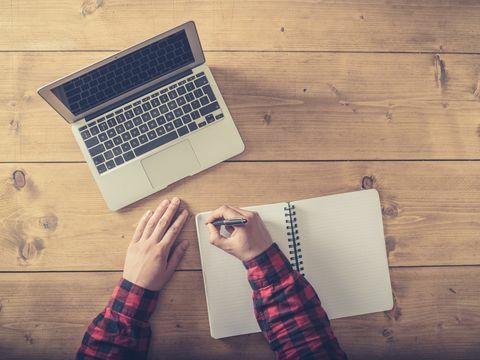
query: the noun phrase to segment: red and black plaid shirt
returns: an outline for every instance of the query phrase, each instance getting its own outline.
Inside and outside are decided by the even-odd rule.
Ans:
[[[262,254],[244,264],[248,271],[248,278],[253,291],[255,314],[261,329],[278,359],[346,359],[331,328],[327,315],[321,306],[320,301],[313,288],[303,276],[292,269],[291,265],[275,243]],[[144,359],[147,355],[151,333],[148,321],[156,306],[158,293],[141,288],[122,278],[117,285],[107,307],[89,325],[77,354],[77,359]]]

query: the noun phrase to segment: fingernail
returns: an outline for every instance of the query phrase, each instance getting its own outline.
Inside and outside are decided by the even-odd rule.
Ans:
[[[180,203],[180,199],[178,197],[174,197],[172,200],[172,203],[175,204],[175,205]]]
[[[190,212],[186,209],[184,209],[183,212],[184,215],[188,215],[189,213]]]
[[[162,201],[160,205],[164,206],[169,204],[169,200],[167,199],[166,199]]]
[[[145,215],[146,216],[148,217],[149,216],[153,213],[152,212],[151,210],[148,210]]]

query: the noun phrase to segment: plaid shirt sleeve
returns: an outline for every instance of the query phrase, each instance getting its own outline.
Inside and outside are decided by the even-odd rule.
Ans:
[[[275,354],[277,359],[347,359],[346,355],[341,348],[330,326],[329,320],[314,289],[304,277],[298,272],[293,270],[288,260],[276,244],[272,244],[266,251],[244,264],[248,271],[248,278],[253,291],[253,298],[256,318],[263,333]]]
[[[106,308],[96,317],[88,327],[77,354],[76,359],[145,359],[147,356],[151,333],[148,321],[156,306],[158,297],[158,292],[145,289],[134,284],[125,279],[121,279],[117,285]]]

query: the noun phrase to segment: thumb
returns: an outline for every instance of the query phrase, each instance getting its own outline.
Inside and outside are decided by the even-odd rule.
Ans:
[[[178,266],[184,255],[190,243],[186,240],[179,244],[171,255],[168,261],[167,267],[166,271],[170,274],[168,275],[173,275],[173,273]]]
[[[217,227],[210,223],[208,223],[207,226],[210,233],[210,235],[209,242],[214,245],[217,246],[219,246],[224,238],[220,233],[219,229]]]

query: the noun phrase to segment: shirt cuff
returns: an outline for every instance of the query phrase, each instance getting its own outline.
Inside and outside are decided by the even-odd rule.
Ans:
[[[258,290],[265,287],[279,283],[281,279],[294,271],[289,261],[279,248],[275,242],[265,251],[249,261],[243,262],[248,271],[248,280],[253,290]]]
[[[146,289],[136,285],[126,279],[122,278],[116,286],[107,307],[118,313],[137,320],[140,321],[147,322],[155,310],[158,298],[159,292]]]

